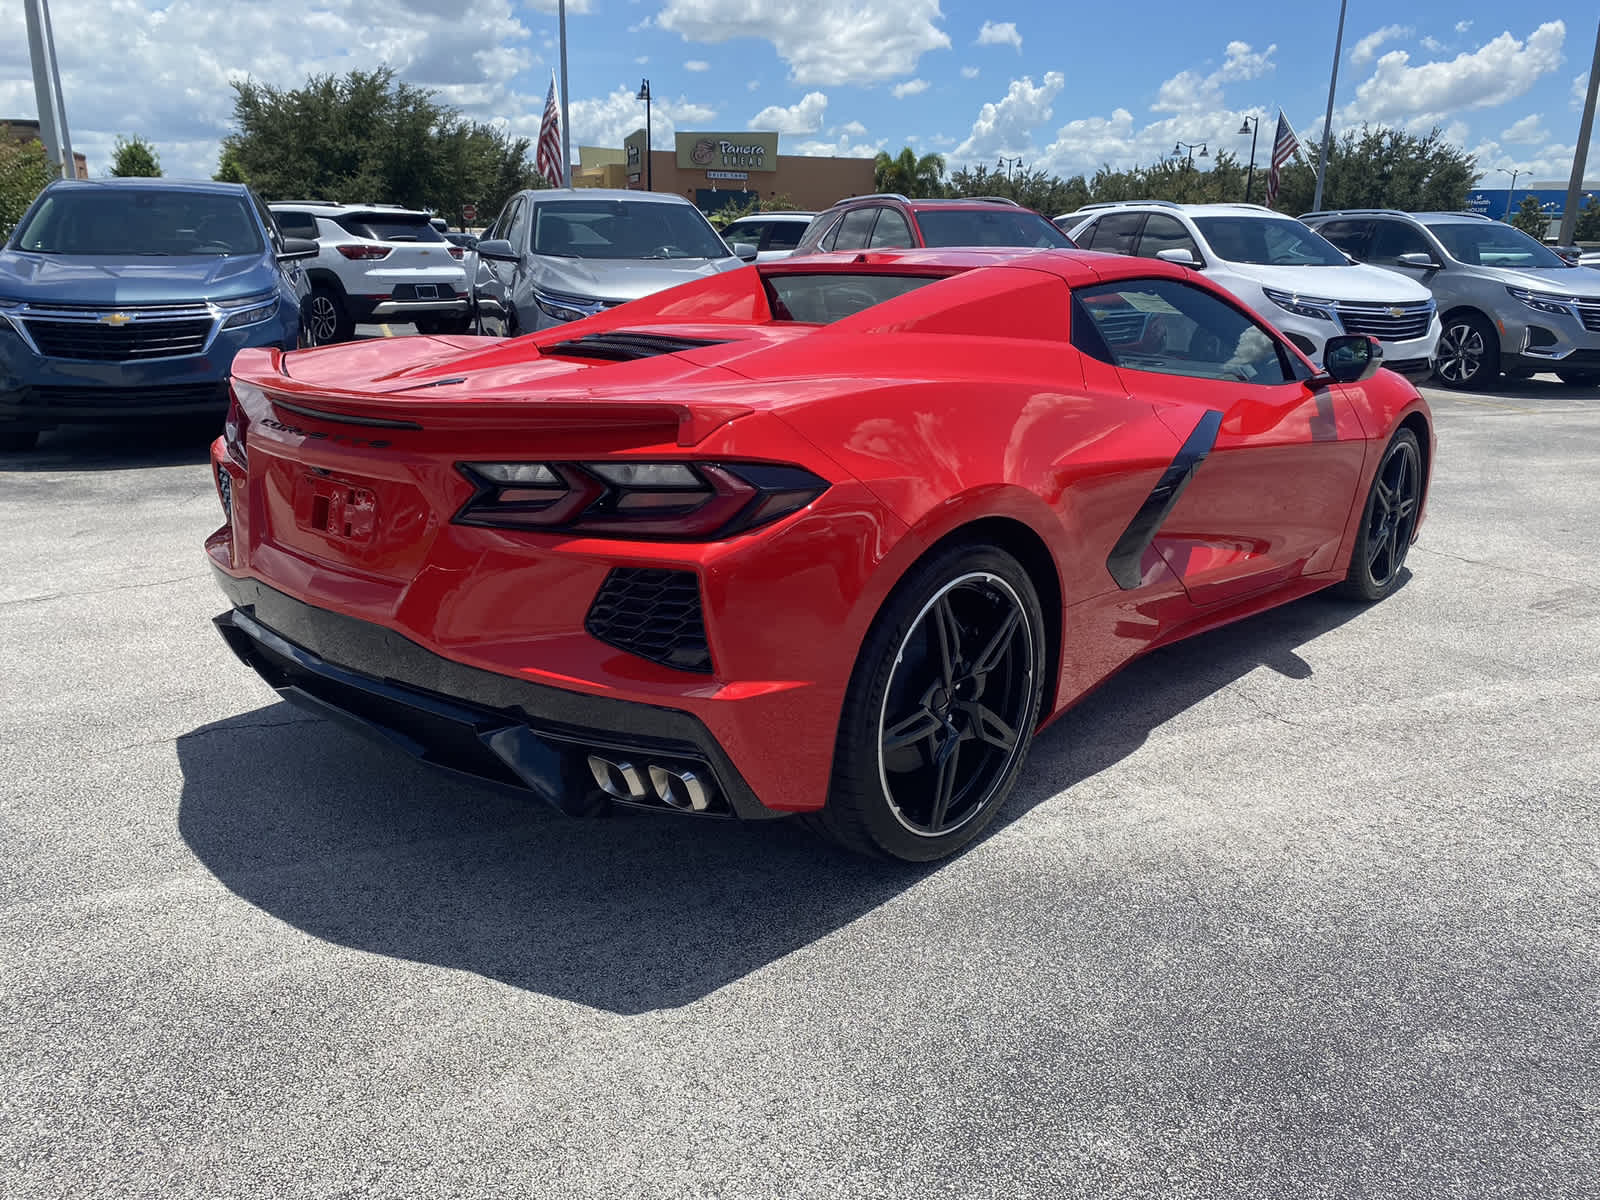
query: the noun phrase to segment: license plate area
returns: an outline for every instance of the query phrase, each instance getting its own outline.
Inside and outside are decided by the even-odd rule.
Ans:
[[[438,284],[416,284],[416,294],[418,299],[438,299]]]
[[[377,524],[377,501],[373,491],[356,483],[330,476],[307,474],[302,477],[296,490],[295,513],[296,523],[300,528],[339,541],[359,544],[371,541]]]

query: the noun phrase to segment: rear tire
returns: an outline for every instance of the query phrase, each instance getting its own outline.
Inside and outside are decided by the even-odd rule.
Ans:
[[[1497,332],[1490,322],[1476,312],[1462,312],[1451,316],[1446,322],[1436,352],[1433,370],[1441,382],[1450,387],[1465,390],[1482,390],[1492,387],[1498,379],[1500,370],[1500,346]]]
[[[1407,428],[1398,432],[1387,446],[1367,498],[1346,579],[1339,586],[1340,592],[1348,598],[1370,603],[1385,598],[1396,589],[1420,511],[1423,484],[1420,448],[1416,435]]]
[[[954,853],[975,839],[1013,791],[1038,722],[1045,673],[1044,622],[1036,590],[1018,560],[993,547],[968,544],[948,548],[917,567],[895,589],[874,622],[858,657],[841,715],[828,801],[809,823],[846,848],[862,854],[926,863]]]
[[[40,435],[37,430],[23,431],[8,431],[0,430],[0,452],[9,453],[22,453],[30,451],[35,448]]]

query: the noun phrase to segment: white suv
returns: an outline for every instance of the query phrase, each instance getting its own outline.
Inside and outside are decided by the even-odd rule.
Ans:
[[[1385,367],[1418,378],[1429,375],[1442,328],[1431,292],[1415,281],[1375,267],[1355,264],[1348,256],[1299,221],[1255,204],[1177,204],[1169,202],[1119,202],[1091,205],[1055,220],[1083,249],[1149,257],[1191,266],[1234,294],[1280,331],[1314,362],[1320,362],[1327,339],[1341,333],[1370,334],[1382,341]]]
[[[316,345],[349,339],[358,323],[412,323],[420,333],[468,332],[473,322],[472,289],[464,249],[448,242],[435,226],[430,213],[383,205],[340,205],[305,202],[281,202],[268,205],[280,230],[286,236],[317,239],[320,255],[304,264],[313,290],[304,307],[308,338]]]

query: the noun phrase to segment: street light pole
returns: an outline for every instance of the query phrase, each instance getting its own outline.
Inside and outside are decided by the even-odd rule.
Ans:
[[[566,0],[558,0],[560,72],[561,104],[562,172],[562,187],[571,188],[570,120],[569,116],[566,17]]]
[[[1345,20],[1347,0],[1341,0],[1335,47],[1316,178],[1314,199],[1312,207],[1313,211],[1321,211],[1325,176],[1331,136],[1331,123],[1336,89],[1339,61],[1342,54],[1342,37]]]
[[[646,77],[642,82],[636,98],[644,101],[646,106],[647,123],[646,132],[646,144],[644,149],[646,190],[653,190],[653,168],[651,144],[652,139],[651,118],[651,100],[650,81]]]
[[[1248,131],[1252,133],[1252,146],[1247,181],[1245,203],[1249,204],[1251,199],[1253,180],[1253,175],[1257,146],[1260,116],[1245,116],[1238,132],[1241,136]]]
[[[1510,222],[1512,204],[1514,200],[1514,190],[1518,176],[1522,173],[1520,169],[1499,168],[1499,172],[1510,174],[1512,179],[1508,194],[1506,209],[1501,220],[1506,223]]]
[[[76,167],[68,130],[50,19],[46,0],[24,0],[27,29],[40,127],[41,142],[61,177],[71,179],[76,177]]]
[[[1597,27],[1595,52],[1589,75],[1587,95],[1566,196],[1558,244],[1571,245],[1575,239],[1578,207],[1586,164],[1587,150],[1593,128],[1597,102],[1597,94],[1600,90],[1600,27]]]

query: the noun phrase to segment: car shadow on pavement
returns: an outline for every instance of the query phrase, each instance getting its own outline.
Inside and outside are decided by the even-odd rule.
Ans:
[[[938,868],[859,859],[823,844],[795,821],[740,823],[628,812],[592,821],[573,820],[524,797],[461,781],[386,751],[283,702],[196,729],[176,740],[183,778],[179,831],[200,861],[237,895],[299,930],[341,946],[473,972],[518,987],[623,1015],[688,1004],[825,936],[911,888]],[[996,829],[1131,753],[1164,721],[1264,664],[1300,679],[1311,674],[1295,648],[1363,612],[1362,607],[1314,597],[1155,654],[1127,669],[1042,735],[1018,793],[996,821]]]
[[[221,431],[222,417],[211,420],[132,428],[70,428],[44,432],[36,448],[28,452],[0,454],[0,472],[112,471],[170,466],[201,465],[208,463],[210,445]]]

